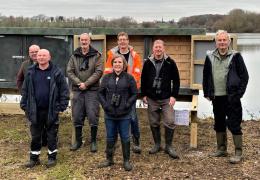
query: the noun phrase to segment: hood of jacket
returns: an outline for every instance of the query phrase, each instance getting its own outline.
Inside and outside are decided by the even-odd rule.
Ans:
[[[74,56],[79,57],[89,57],[94,56],[98,54],[102,54],[100,52],[90,45],[89,47],[89,51],[85,56],[82,52],[82,48],[80,47],[77,48],[73,53]]]
[[[116,46],[111,49],[111,50],[113,54],[117,54],[118,50],[119,52],[119,48],[120,47]],[[132,46],[129,45],[128,48],[130,52],[130,53],[134,50]]]

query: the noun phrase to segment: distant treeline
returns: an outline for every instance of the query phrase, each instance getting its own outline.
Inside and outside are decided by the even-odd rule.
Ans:
[[[228,15],[202,15],[187,17],[181,18],[178,23],[178,27],[190,27],[197,28],[195,27],[205,28],[210,32],[214,32],[219,29],[223,29],[229,31],[227,32],[240,33],[260,33],[260,14],[248,11],[246,11],[239,9],[234,9],[229,12]]]
[[[214,32],[219,29],[224,29],[229,32],[238,33],[260,33],[260,14],[254,12],[246,11],[239,9],[234,9],[229,12],[228,15],[220,15],[218,14],[214,15],[210,14],[185,17],[181,18],[177,23],[173,20],[169,21],[162,21],[145,22],[139,23],[131,17],[123,17],[115,19],[107,20],[103,16],[98,16],[92,19],[91,18],[75,17],[67,18],[63,16],[49,17],[42,14],[30,18],[26,17],[17,17],[11,16],[7,17],[0,14],[0,27],[52,27],[75,28],[100,27],[107,27],[130,28],[157,28],[161,27],[168,28],[205,28],[209,32]]]

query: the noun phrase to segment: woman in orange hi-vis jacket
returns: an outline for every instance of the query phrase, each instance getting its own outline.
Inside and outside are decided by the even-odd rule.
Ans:
[[[129,41],[128,34],[124,32],[120,32],[117,36],[117,40],[118,46],[115,47],[108,51],[107,56],[108,54],[107,60],[105,64],[105,67],[104,74],[112,73],[112,71],[113,71],[111,62],[114,56],[118,54],[120,54],[124,56],[128,63],[127,72],[133,76],[136,82],[136,83],[138,90],[140,89],[141,75],[142,62],[140,57],[137,53],[133,48],[132,46],[129,46]],[[131,115],[131,131],[133,140],[133,144],[134,144],[132,148],[133,152],[136,153],[140,154],[141,153],[140,142],[140,133],[138,119],[136,111],[136,108],[135,103],[132,108]]]

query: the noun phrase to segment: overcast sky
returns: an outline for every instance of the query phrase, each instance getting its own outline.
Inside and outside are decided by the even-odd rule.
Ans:
[[[79,17],[92,18],[100,15],[108,20],[112,18],[118,18],[124,16],[129,16],[140,22],[143,21],[162,20],[160,19],[169,20],[173,19],[177,20],[182,17],[203,14],[226,14],[233,9],[238,8],[255,12],[260,13],[260,0],[130,0],[59,0],[0,0],[0,11],[1,15],[9,16],[9,15],[30,17],[42,14],[49,16],[57,16],[59,15],[67,17]]]

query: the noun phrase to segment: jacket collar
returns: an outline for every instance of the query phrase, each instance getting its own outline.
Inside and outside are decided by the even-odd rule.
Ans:
[[[151,54],[148,58],[149,60],[154,61],[155,60],[154,55],[155,54]],[[164,60],[166,60],[169,56],[165,53],[164,52],[163,59]]]
[[[82,49],[83,48],[79,47],[75,50],[73,54],[76,56],[82,57],[86,56],[87,57],[93,56],[99,54],[99,52],[94,48],[90,45],[89,48],[89,52],[85,55],[82,54]]]
[[[114,47],[110,50],[114,53],[112,54],[116,54],[119,50],[119,47],[117,46]],[[133,47],[129,45],[128,48],[131,53],[133,51]]]
[[[126,72],[124,71],[122,71],[118,76],[113,70],[112,75],[112,76],[116,78],[117,77],[121,78]]]
[[[221,59],[221,57],[217,48],[213,51],[212,55],[217,57],[217,58]],[[228,57],[229,56],[235,52],[229,48],[226,56]]]

